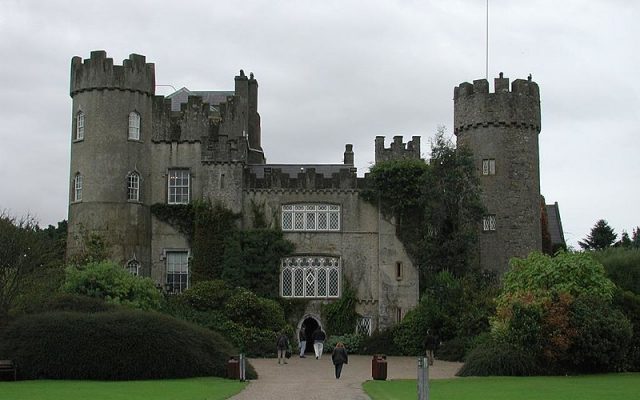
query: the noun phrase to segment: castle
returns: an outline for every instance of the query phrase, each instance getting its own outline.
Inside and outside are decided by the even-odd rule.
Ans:
[[[320,304],[340,297],[346,278],[357,293],[357,312],[363,316],[357,329],[366,332],[396,324],[419,301],[418,274],[396,233],[394,222],[385,218],[377,207],[359,197],[365,178],[357,178],[352,145],[345,145],[343,164],[267,164],[261,145],[260,116],[258,112],[258,81],[240,71],[233,91],[196,92],[183,88],[168,96],[155,96],[155,66],[134,53],[119,66],[102,51],[93,51],[89,59],[74,57],[71,62],[72,132],[71,150],[68,254],[79,253],[85,232],[97,233],[108,240],[110,254],[132,273],[148,276],[171,291],[182,291],[190,286],[190,246],[187,238],[172,226],[156,218],[149,209],[153,203],[185,204],[197,199],[211,199],[242,215],[240,224],[245,230],[254,227],[250,206],[259,203],[295,246],[295,252],[280,262],[280,297],[309,299],[304,314],[295,317],[308,328],[321,325]],[[501,77],[495,80],[495,93],[490,93],[486,79],[462,84],[455,89],[455,132],[459,142],[473,149],[488,212],[482,225],[478,252],[483,267],[503,271],[510,256],[524,256],[540,247],[540,198],[537,136],[540,130],[539,86],[529,80],[516,80],[509,91],[509,79]],[[414,137],[406,143],[398,135],[386,149],[384,137],[375,137],[375,162],[407,157],[420,158],[420,137]]]

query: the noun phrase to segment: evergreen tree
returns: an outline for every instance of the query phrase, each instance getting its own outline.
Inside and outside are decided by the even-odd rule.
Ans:
[[[617,235],[609,225],[606,220],[602,219],[597,221],[590,233],[583,241],[579,241],[578,243],[584,250],[602,250],[608,248],[615,242]]]
[[[632,243],[632,247],[636,248],[640,248],[640,227],[636,227],[632,232],[632,240],[631,238]]]

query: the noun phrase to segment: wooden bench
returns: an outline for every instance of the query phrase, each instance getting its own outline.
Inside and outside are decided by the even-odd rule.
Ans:
[[[17,365],[11,360],[0,360],[0,373],[5,372],[13,372],[14,381],[18,380],[17,379]]]

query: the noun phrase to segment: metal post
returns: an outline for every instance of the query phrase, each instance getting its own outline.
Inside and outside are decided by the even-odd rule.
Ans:
[[[428,371],[429,367],[428,357],[419,357],[418,360],[417,384],[418,386],[418,400],[429,400],[429,375]]]
[[[245,371],[245,355],[242,353],[240,353],[239,357],[239,361],[240,377],[240,381],[244,381],[246,380]]]

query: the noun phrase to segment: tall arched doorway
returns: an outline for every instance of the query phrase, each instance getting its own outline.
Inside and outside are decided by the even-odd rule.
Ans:
[[[302,320],[299,326],[298,331],[298,335],[303,326],[305,328],[306,338],[307,338],[306,342],[305,353],[313,353],[314,351],[313,344],[312,335],[318,328],[322,328],[317,318],[310,315],[306,315]]]

